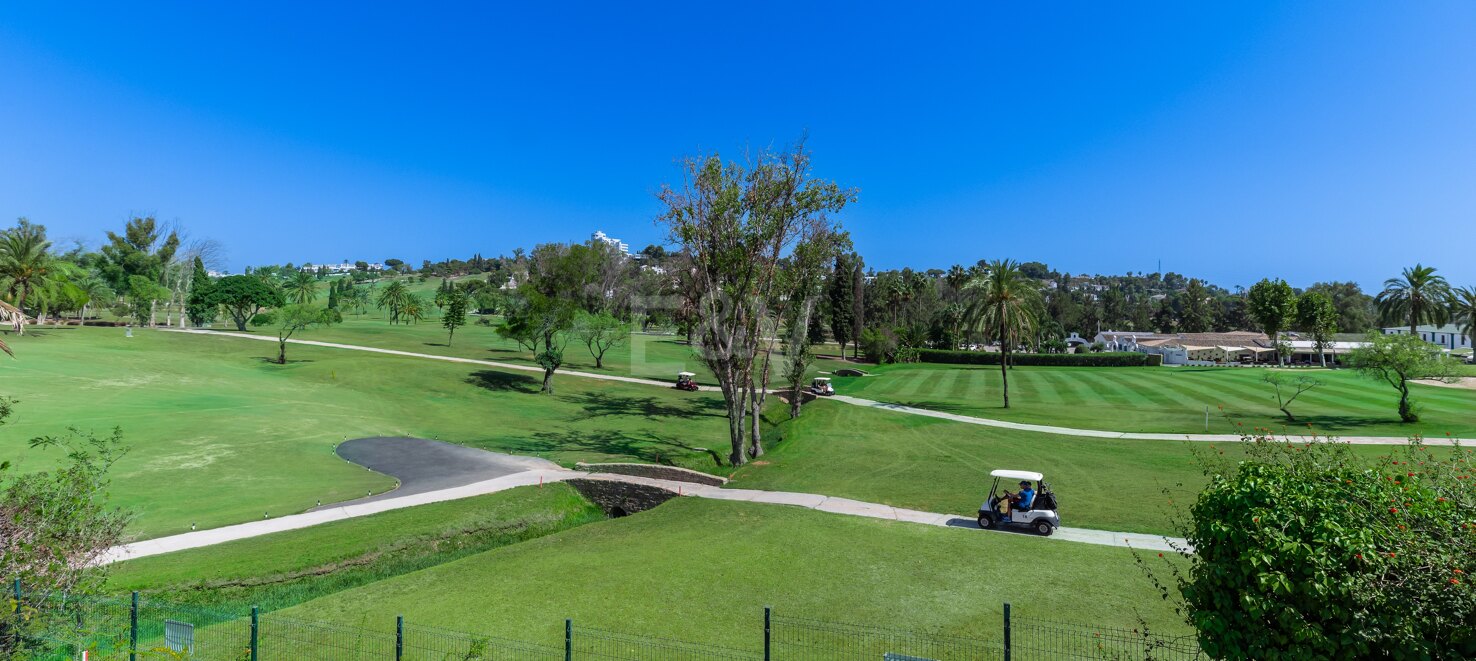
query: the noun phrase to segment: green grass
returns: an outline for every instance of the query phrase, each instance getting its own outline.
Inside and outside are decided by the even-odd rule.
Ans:
[[[1000,372],[996,366],[914,365],[876,366],[873,376],[835,379],[840,393],[882,401],[963,414],[1044,425],[1131,432],[1204,433],[1207,406],[1211,433],[1233,433],[1241,422],[1245,428],[1264,427],[1304,431],[1308,422],[1322,434],[1394,436],[1476,436],[1476,391],[1420,385],[1413,386],[1415,400],[1421,407],[1421,422],[1409,426],[1398,421],[1397,392],[1386,384],[1366,379],[1351,370],[1294,370],[1289,376],[1309,375],[1325,384],[1303,395],[1290,407],[1299,422],[1289,424],[1277,409],[1272,387],[1262,382],[1263,369],[1175,367],[1149,368],[1017,367],[1009,372],[1011,408],[1001,408]]]
[[[859,407],[823,400],[808,404],[800,418],[781,423],[762,460],[739,470],[730,487],[817,493],[928,511],[973,516],[987,495],[993,469],[1035,470],[1044,474],[1059,496],[1063,526],[1176,535],[1170,523],[1170,512],[1181,512],[1205,481],[1193,452],[1239,452],[1234,443],[1221,444],[1072,437],[1007,430]],[[1353,446],[1355,453],[1372,457],[1389,451],[1377,446]]]
[[[526,487],[479,497],[425,505],[197,549],[123,562],[112,569],[107,589],[112,592],[142,591],[152,598],[240,613],[254,604],[271,611],[315,598],[604,519],[603,513],[567,485],[555,483],[542,487]]]
[[[1002,602],[1013,601],[1014,615],[1136,628],[1139,617],[1169,633],[1184,629],[1125,549],[1069,543],[1026,536],[846,517],[792,507],[684,498],[637,515],[581,527],[327,596],[285,611],[285,615],[390,630],[397,614],[412,622],[550,643],[561,641],[564,617],[579,625],[754,649],[760,643],[763,606],[794,616],[972,636],[997,636]]]
[[[203,528],[303,511],[321,501],[334,502],[392,488],[393,480],[337,459],[331,449],[344,439],[380,435],[431,437],[486,449],[544,457],[566,464],[584,460],[662,461],[707,470],[719,470],[710,455],[694,446],[722,449],[728,442],[719,396],[575,378],[556,378],[557,395],[537,395],[537,376],[427,360],[306,346],[291,347],[287,366],[266,362],[276,347],[256,341],[139,330],[129,339],[117,328],[69,328],[7,338],[19,358],[0,358],[0,393],[21,400],[10,423],[0,428],[0,455],[26,470],[47,468],[60,459],[60,453],[26,450],[27,438],[62,432],[67,425],[103,431],[120,426],[132,451],[114,468],[113,502],[139,513],[133,531],[147,537],[187,530],[192,522]]]

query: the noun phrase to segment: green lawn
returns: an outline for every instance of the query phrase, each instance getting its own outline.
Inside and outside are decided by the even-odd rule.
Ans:
[[[763,606],[793,616],[973,636],[998,637],[1002,602],[1013,601],[1014,615],[1134,628],[1140,617],[1167,632],[1185,630],[1125,549],[1069,543],[1026,536],[855,518],[790,507],[685,498],[641,514],[585,526],[327,596],[284,611],[285,615],[392,631],[395,615],[405,615],[406,621],[554,644],[562,641],[564,617],[577,625],[755,649],[760,643]]]
[[[16,462],[21,470],[45,468],[59,459],[59,453],[26,450],[27,438],[63,432],[68,425],[103,431],[120,426],[132,451],[114,469],[113,501],[139,513],[133,530],[147,537],[178,532],[195,523],[208,527],[302,511],[316,505],[391,489],[394,481],[337,459],[331,448],[343,439],[379,435],[421,436],[513,453],[542,456],[568,465],[581,460],[663,461],[706,470],[721,470],[702,447],[722,449],[727,442],[720,398],[713,394],[559,377],[556,396],[539,396],[537,376],[419,359],[305,346],[293,346],[286,366],[266,362],[276,347],[253,341],[137,329],[130,339],[118,328],[68,328],[7,337],[18,359],[0,358],[0,393],[21,400],[10,423],[0,428],[0,457]]]
[[[1325,384],[1301,396],[1291,407],[1299,422],[1290,425],[1277,409],[1272,387],[1262,382],[1263,369],[1194,367],[1146,368],[1016,367],[1009,372],[1011,408],[1001,408],[1000,372],[998,367],[912,364],[874,367],[873,376],[835,379],[839,393],[899,404],[1027,423],[1129,432],[1204,433],[1207,406],[1211,433],[1234,433],[1237,425],[1304,431],[1308,422],[1321,434],[1407,436],[1418,433],[1434,436],[1476,437],[1476,391],[1421,385],[1413,386],[1415,399],[1422,408],[1422,421],[1414,426],[1400,423],[1397,413],[1397,391],[1383,383],[1363,378],[1351,370],[1294,370],[1288,376],[1309,375]]]
[[[823,399],[807,406],[799,419],[781,423],[765,457],[741,469],[730,483],[731,487],[818,493],[929,511],[973,516],[988,492],[990,471],[1001,468],[1042,472],[1058,494],[1064,526],[1174,535],[1168,513],[1181,510],[1204,482],[1193,452],[1239,451],[1231,444],[1086,438],[1013,431],[853,406]],[[1354,452],[1373,457],[1389,450],[1379,446],[1354,446]]]
[[[109,577],[109,592],[144,591],[151,598],[241,613],[254,604],[270,611],[506,545],[539,537],[605,518],[602,512],[566,485],[557,483],[541,487],[528,487],[467,499],[431,504],[181,552],[137,559],[115,565]]]

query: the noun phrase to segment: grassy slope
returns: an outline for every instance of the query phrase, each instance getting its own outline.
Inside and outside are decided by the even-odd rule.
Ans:
[[[822,493],[928,511],[972,515],[988,493],[990,470],[1001,468],[1040,471],[1058,492],[1064,526],[1167,534],[1173,532],[1169,525],[1170,499],[1185,504],[1204,482],[1192,451],[1236,451],[1234,447],[1171,441],[1142,441],[1070,437],[1013,431],[857,407],[824,400],[808,405],[800,419],[783,422],[776,431],[784,440],[771,443],[761,462],[742,468],[731,483],[733,487]],[[1355,446],[1354,452],[1373,456],[1388,451],[1375,446]]]
[[[49,466],[60,454],[25,451],[26,438],[61,432],[67,424],[102,431],[120,425],[133,451],[115,468],[114,502],[141,512],[134,530],[149,537],[188,529],[191,522],[208,527],[292,512],[393,487],[393,481],[339,460],[330,450],[343,439],[375,435],[421,436],[570,463],[581,460],[667,460],[697,468],[714,469],[714,460],[686,443],[721,449],[727,442],[720,401],[715,395],[571,378],[557,379],[557,396],[538,396],[535,375],[486,370],[479,367],[313,347],[292,347],[286,367],[261,360],[275,349],[267,343],[138,330],[131,339],[115,328],[73,328],[7,338],[20,358],[4,361],[0,392],[22,400],[11,423],[0,429],[0,457],[17,461],[22,470]]]
[[[1010,371],[1011,408],[1001,409],[999,368],[944,365],[899,365],[876,367],[873,377],[837,379],[837,389],[842,393],[894,403],[1029,423],[1120,431],[1203,433],[1206,405],[1210,410],[1210,432],[1223,433],[1234,431],[1225,414],[1248,427],[1282,428],[1286,421],[1276,407],[1273,389],[1263,382],[1261,369],[1213,368],[1084,368],[1018,367]],[[1476,436],[1476,391],[1415,385],[1415,398],[1424,409],[1419,425],[1401,425],[1397,415],[1397,392],[1387,385],[1360,377],[1355,371],[1296,370],[1290,376],[1311,375],[1326,384],[1301,396],[1291,407],[1301,429],[1309,422],[1320,432],[1342,435],[1407,436],[1416,433],[1442,437],[1447,431],[1461,437]]]
[[[271,610],[495,548],[545,535],[604,518],[603,513],[565,484],[552,484],[545,487],[529,487],[473,498],[421,506],[193,550],[123,562],[112,569],[108,590],[118,592],[141,589],[153,597],[239,612],[255,604]]]
[[[770,605],[780,614],[969,635],[995,635],[1003,601],[1014,601],[1016,617],[1030,616],[1133,627],[1139,612],[1151,623],[1181,629],[1126,550],[1012,535],[853,518],[781,506],[681,498],[646,513],[571,530],[314,600],[286,614],[388,629],[398,613],[413,622],[547,642],[560,641],[564,617],[580,625],[752,648],[759,644],[762,607]]]

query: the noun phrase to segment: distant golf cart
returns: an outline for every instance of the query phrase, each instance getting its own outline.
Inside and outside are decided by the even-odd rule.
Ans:
[[[1050,536],[1060,524],[1055,496],[1043,479],[1042,474],[1035,472],[1007,470],[995,470],[990,473],[994,479],[988,499],[978,512],[978,523],[982,529],[997,529],[1005,527],[1027,528],[1043,536]],[[1000,490],[1001,480],[1034,482],[1036,486],[1033,501],[1029,507],[1021,508],[1011,501],[1010,492]],[[1005,482],[1006,487],[1011,483]]]
[[[699,390],[699,387],[692,378],[696,375],[690,372],[679,372],[674,388],[680,390],[694,392]]]
[[[827,377],[815,377],[812,381],[809,389],[812,394],[819,396],[831,396],[836,393],[831,383],[831,379]]]

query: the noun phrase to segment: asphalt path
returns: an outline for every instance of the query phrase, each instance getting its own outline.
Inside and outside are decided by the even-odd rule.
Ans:
[[[372,437],[346,441],[337,446],[335,453],[347,461],[395,478],[399,483],[396,489],[375,495],[325,506],[316,509],[334,508],[450,489],[532,470],[561,470],[557,464],[540,458],[502,454],[434,440],[402,437]]]

